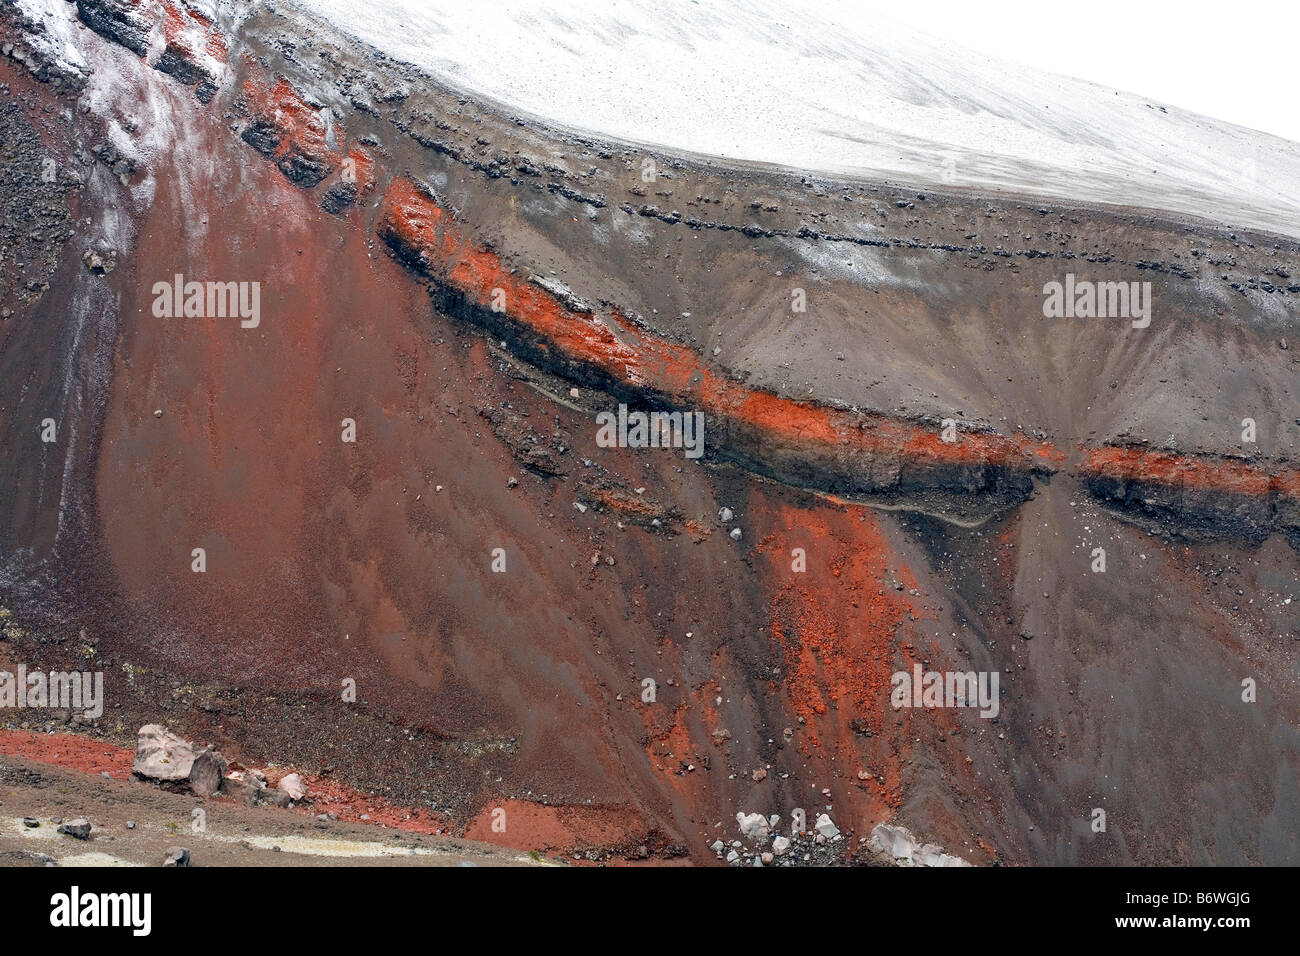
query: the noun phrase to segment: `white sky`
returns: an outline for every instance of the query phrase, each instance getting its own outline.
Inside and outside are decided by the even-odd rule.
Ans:
[[[1300,142],[1300,3],[1295,0],[1087,0],[1065,3],[1054,0],[1000,0],[995,4],[977,4],[964,0],[917,0],[911,3],[875,0],[839,0],[841,16],[868,16],[876,8],[894,19],[987,54],[1139,94],[1209,116]]]

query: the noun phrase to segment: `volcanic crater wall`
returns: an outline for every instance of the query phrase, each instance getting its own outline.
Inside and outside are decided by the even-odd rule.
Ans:
[[[712,857],[738,812],[830,811],[851,858],[873,825],[893,816],[975,862],[1295,862],[1294,640],[1297,572],[1296,542],[1295,402],[1296,242],[1135,211],[1076,207],[713,163],[558,131],[448,88],[295,17],[255,5],[214,21],[185,3],[80,0],[98,122],[125,131],[133,114],[184,115],[171,149],[92,180],[84,200],[91,220],[131,198],[136,239],[104,277],[65,255],[67,282],[23,311],[3,347],[10,364],[40,353],[31,318],[102,306],[111,371],[77,407],[104,436],[74,450],[64,488],[93,504],[90,525],[64,525],[65,544],[102,557],[81,594],[5,594],[25,615],[102,632],[94,652],[117,673],[149,673],[109,685],[120,732],[168,696],[172,673],[200,687],[171,713],[236,749],[299,760],[449,816],[458,830],[493,837],[484,816],[498,801],[551,822],[500,837],[515,846]],[[262,282],[266,314],[255,332],[207,321],[171,326],[150,316],[152,281],[176,274]],[[706,413],[706,460],[596,446],[592,413],[617,403]],[[1043,284],[1088,273],[1153,284],[1156,320],[1144,331],[1110,320],[1046,320]],[[1001,715],[890,707],[891,675],[915,666],[1001,672]],[[8,386],[6,436],[31,436],[37,414]],[[19,512],[55,513],[7,473]],[[1254,675],[1266,690],[1254,710],[1235,699],[1241,678]],[[341,674],[364,687],[359,708],[335,700]],[[1108,839],[1086,824],[1097,804],[1115,821]],[[11,560],[32,525],[16,521],[6,546]],[[205,576],[187,567],[196,541],[210,556]],[[344,417],[362,436],[352,448],[338,440]],[[1245,417],[1257,423],[1257,442],[1237,440]],[[38,576],[69,577],[56,555]],[[72,357],[103,366],[84,342]]]

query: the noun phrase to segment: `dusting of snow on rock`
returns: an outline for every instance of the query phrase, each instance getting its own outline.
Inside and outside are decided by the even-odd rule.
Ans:
[[[1300,144],[1200,116],[1127,93],[1001,61],[934,39],[889,20],[878,3],[830,4],[804,0],[496,0],[489,4],[433,4],[423,0],[292,0],[358,39],[452,84],[563,127],[730,160],[772,163],[794,168],[1153,208],[1297,234],[1300,228]]]
[[[62,69],[86,72],[88,68],[86,61],[77,44],[76,33],[79,25],[76,19],[76,7],[65,0],[16,0],[16,7],[26,18],[43,26],[45,32],[30,34],[30,39],[39,51],[49,57]]]

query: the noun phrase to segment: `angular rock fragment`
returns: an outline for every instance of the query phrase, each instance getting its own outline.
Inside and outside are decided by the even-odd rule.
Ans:
[[[164,860],[162,865],[166,867],[189,867],[191,858],[190,852],[188,849],[178,846],[172,846],[167,849],[165,853]]]
[[[58,826],[58,833],[69,836],[81,840],[88,840],[92,829],[90,822],[82,817],[64,822]]]
[[[293,801],[301,801],[307,796],[308,790],[307,785],[299,773],[290,773],[281,778],[276,787],[284,793]]]
[[[226,762],[219,752],[210,747],[196,751],[194,745],[158,724],[150,724],[140,728],[136,755],[132,769],[133,777],[166,785],[171,789],[191,792],[200,797],[209,797],[219,789],[225,772]]]

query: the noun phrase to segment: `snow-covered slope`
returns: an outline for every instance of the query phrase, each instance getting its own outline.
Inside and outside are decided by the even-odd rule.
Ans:
[[[16,8],[29,22],[40,25],[41,31],[30,34],[31,43],[63,69],[83,71],[87,69],[87,62],[77,46],[75,38],[75,10],[63,0],[16,0]]]
[[[447,82],[567,127],[621,139],[732,159],[775,163],[803,170],[847,172],[1170,210],[1300,235],[1300,145],[1095,85],[998,61],[918,34],[878,13],[886,4],[756,0],[503,0],[473,4],[402,0],[292,0],[364,42],[433,73]]]

